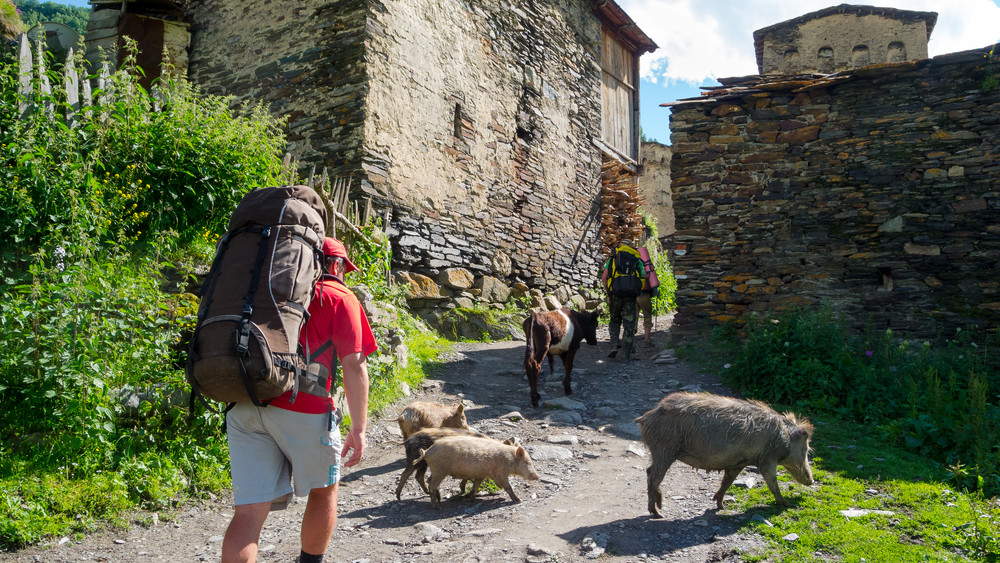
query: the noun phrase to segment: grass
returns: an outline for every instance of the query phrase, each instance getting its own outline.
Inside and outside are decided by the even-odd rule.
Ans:
[[[816,431],[812,444],[815,486],[807,488],[794,482],[781,470],[778,479],[789,488],[786,497],[794,507],[786,509],[776,505],[767,487],[759,486],[751,490],[730,489],[737,501],[727,507],[742,518],[757,513],[764,519],[749,520],[742,528],[765,537],[770,545],[765,552],[747,556],[747,560],[765,560],[786,562],[849,561],[921,562],[926,561],[997,561],[996,541],[1000,534],[1000,509],[994,501],[985,502],[973,495],[952,491],[946,481],[947,471],[919,456],[888,446],[864,426],[833,420],[815,419]],[[892,512],[847,518],[840,512],[851,509]],[[798,539],[784,539],[795,533]]]
[[[883,562],[970,561],[1000,562],[1000,501],[996,498],[985,498],[979,493],[959,493],[949,482],[951,470],[925,457],[888,444],[881,431],[868,426],[831,418],[809,415],[816,428],[811,445],[811,459],[815,484],[809,488],[796,483],[781,469],[778,475],[785,497],[794,505],[788,509],[776,505],[771,494],[763,483],[751,490],[730,488],[729,493],[737,500],[727,506],[733,518],[746,519],[741,531],[757,533],[769,542],[764,552],[742,555],[746,561],[810,562],[828,561]],[[847,518],[840,512],[851,509],[893,512]],[[692,361],[696,356],[691,348],[680,346],[677,355]],[[780,413],[792,409],[775,404]],[[757,514],[763,518],[750,520],[746,517]],[[784,539],[795,533],[798,539]]]

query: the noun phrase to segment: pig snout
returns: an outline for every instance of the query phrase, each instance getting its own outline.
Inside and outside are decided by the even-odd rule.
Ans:
[[[791,414],[786,416],[790,430],[789,435],[791,450],[788,456],[781,464],[797,482],[807,486],[813,484],[813,478],[808,457],[809,449],[809,441],[813,430],[811,424],[804,420],[798,420],[796,416]]]
[[[529,480],[539,480],[540,476],[535,469],[532,461],[526,450],[520,446],[516,446],[515,459],[514,465],[512,473],[519,475]]]
[[[523,468],[519,474],[525,478],[529,480],[540,480],[540,475],[535,469],[532,465],[528,465],[527,467]]]
[[[794,480],[801,484],[809,486],[813,484],[813,478],[810,465],[806,459],[806,462],[802,464],[790,464],[782,466],[787,470]]]

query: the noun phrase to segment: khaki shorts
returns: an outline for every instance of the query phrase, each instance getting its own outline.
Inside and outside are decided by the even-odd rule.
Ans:
[[[335,412],[331,431],[331,414],[303,414],[275,407],[257,407],[250,403],[240,403],[227,413],[227,427],[235,505],[272,502],[272,510],[285,508],[294,489],[295,496],[306,496],[313,488],[322,488],[336,484],[340,476],[342,441],[338,425],[339,415]]]

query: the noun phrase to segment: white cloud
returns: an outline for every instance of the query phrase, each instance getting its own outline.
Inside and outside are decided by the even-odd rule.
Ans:
[[[703,84],[717,78],[755,74],[757,70],[752,31],[835,5],[837,0],[801,0],[791,3],[779,0],[619,0],[619,4],[659,46],[658,50],[641,58],[641,78],[654,83],[667,84],[677,83]],[[982,47],[1000,40],[1000,7],[993,0],[866,0],[863,4],[918,11],[933,11],[938,13],[938,18],[928,46],[930,56]]]

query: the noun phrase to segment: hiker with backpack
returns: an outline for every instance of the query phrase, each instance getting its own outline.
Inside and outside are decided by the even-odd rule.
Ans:
[[[227,419],[235,503],[234,514],[223,540],[222,561],[256,561],[260,533],[270,510],[284,509],[293,494],[308,497],[301,525],[301,552],[298,561],[305,563],[321,562],[336,524],[337,496],[342,457],[351,456],[343,465],[349,467],[359,463],[365,451],[369,381],[365,358],[377,349],[377,344],[365,314],[357,298],[344,282],[344,275],[356,269],[340,240],[326,237],[322,245],[322,274],[308,307],[308,319],[298,341],[309,359],[308,371],[317,375],[327,386],[313,394],[308,386],[297,386],[262,406],[240,401],[229,411]],[[344,387],[352,426],[342,442],[339,427],[341,414],[335,407],[330,391],[331,382],[336,378],[338,360],[342,367]]]
[[[635,333],[637,328],[637,298],[641,295],[645,271],[639,252],[626,241],[619,245],[605,264],[602,274],[602,285],[607,293],[610,313],[609,329],[611,349],[608,358],[615,358],[621,351],[621,360],[627,361],[631,358]]]
[[[650,340],[650,336],[653,324],[653,299],[659,294],[659,282],[651,259],[647,247],[642,247],[638,249],[644,268],[644,272],[643,283],[641,293],[637,300],[638,308],[643,317],[644,341],[647,345]]]

